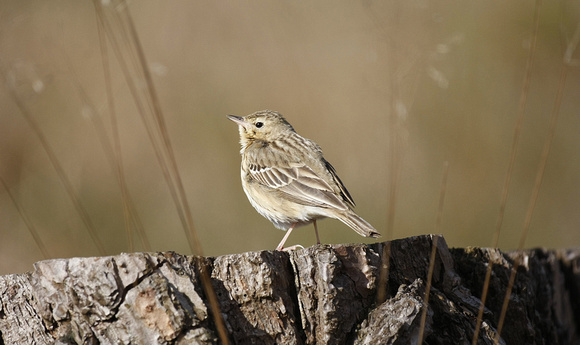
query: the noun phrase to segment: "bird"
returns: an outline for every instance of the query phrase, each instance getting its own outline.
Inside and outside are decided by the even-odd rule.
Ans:
[[[292,126],[280,113],[270,110],[262,110],[243,117],[231,115],[226,116],[238,125],[241,145],[241,179],[243,189],[252,206],[263,216],[273,223],[274,227],[287,231],[276,250],[284,250],[284,245],[294,228],[313,223],[318,245],[320,242],[316,220],[326,218],[333,218],[342,222],[362,236],[376,238],[381,235],[375,228],[353,211],[355,202],[337,174],[335,169],[324,157],[320,146],[311,140],[303,137],[296,132]]]

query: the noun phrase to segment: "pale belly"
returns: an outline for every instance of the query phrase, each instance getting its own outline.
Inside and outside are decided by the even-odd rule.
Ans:
[[[295,203],[284,198],[275,190],[261,185],[257,183],[251,183],[247,182],[242,171],[242,182],[243,188],[252,206],[263,216],[272,222],[278,229],[287,230],[292,225],[301,226],[309,224],[315,220],[327,217],[325,209],[318,207],[308,206]]]

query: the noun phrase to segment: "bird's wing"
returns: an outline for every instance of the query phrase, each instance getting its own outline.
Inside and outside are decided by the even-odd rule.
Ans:
[[[282,196],[292,201],[303,205],[346,210],[348,207],[343,199],[334,192],[331,186],[306,165],[282,167],[270,167],[253,164],[249,164],[249,174],[251,178],[263,185],[277,190],[282,193]]]
[[[340,190],[341,195],[344,201],[348,203],[351,207],[355,207],[355,203],[353,199],[348,191],[338,176],[335,170],[335,169],[328,161],[324,160],[324,163],[328,171],[329,171],[335,182],[338,186]]]

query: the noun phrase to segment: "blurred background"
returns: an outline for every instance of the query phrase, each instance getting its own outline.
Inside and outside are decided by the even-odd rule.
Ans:
[[[151,1],[79,1],[3,0],[0,4],[0,175],[9,191],[0,185],[0,274],[23,272],[43,258],[108,255],[135,250],[192,252],[144,121],[147,117],[134,100],[134,94],[146,95],[152,84],[165,122],[195,227],[205,255],[212,256],[275,248],[284,234],[253,209],[242,190],[239,175],[239,141],[237,128],[225,115],[244,115],[267,108],[283,113],[299,134],[318,142],[357,203],[356,211],[383,234],[382,241],[440,231],[451,247],[492,246],[508,166],[528,58],[533,40],[534,2],[364,1],[253,1],[249,2]],[[580,80],[578,43],[580,12],[579,1],[552,1],[541,4],[536,50],[525,113],[498,246],[506,250],[517,249],[559,87],[563,57],[568,51],[569,65],[554,138],[524,247],[562,248],[580,245]],[[321,240],[325,243],[371,243],[336,220],[319,222]],[[115,159],[120,157],[128,194],[142,228],[127,235],[124,198]],[[128,45],[132,43],[126,4],[153,82],[135,72],[138,59]],[[312,225],[294,231],[287,244],[316,244]],[[445,161],[449,166],[444,206],[439,229],[436,222]],[[111,116],[105,69],[110,68],[110,87],[116,117]],[[129,67],[120,62],[118,52],[128,57]],[[132,72],[133,87],[125,77]],[[115,127],[120,135],[115,145]]]

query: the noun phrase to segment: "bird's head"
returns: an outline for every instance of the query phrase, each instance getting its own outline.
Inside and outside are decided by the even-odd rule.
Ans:
[[[244,147],[254,141],[258,141],[271,142],[285,136],[290,132],[294,132],[293,127],[286,121],[282,115],[277,112],[269,110],[264,110],[242,117],[228,115],[227,117],[239,125],[239,129],[241,142]]]

